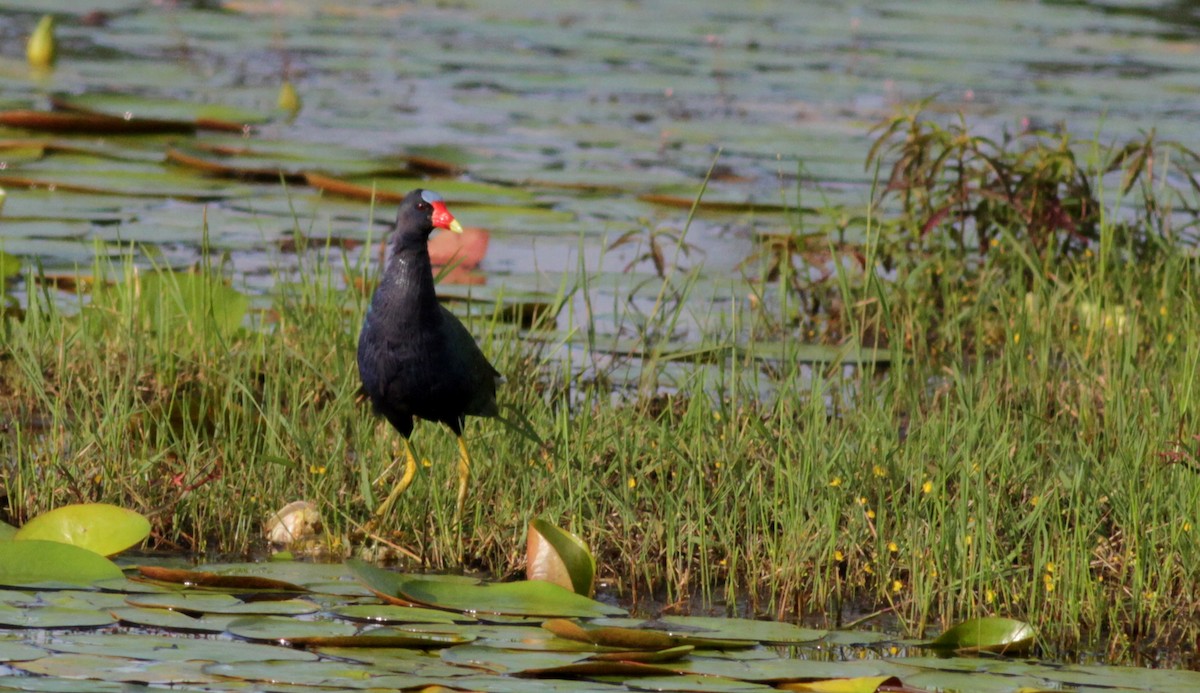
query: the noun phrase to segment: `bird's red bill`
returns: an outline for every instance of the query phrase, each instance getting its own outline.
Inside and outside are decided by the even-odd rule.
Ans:
[[[434,201],[430,203],[433,208],[433,213],[431,218],[434,228],[440,228],[447,229],[457,233],[462,233],[462,226],[450,213],[447,209],[444,202],[440,201]]]

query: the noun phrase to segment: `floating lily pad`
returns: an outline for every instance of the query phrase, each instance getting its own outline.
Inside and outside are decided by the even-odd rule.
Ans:
[[[33,674],[69,679],[88,680],[86,685],[76,682],[79,690],[93,690],[92,681],[124,682],[147,684],[168,684],[213,683],[218,679],[202,673],[203,662],[173,661],[134,661],[118,657],[85,654],[54,655],[31,661],[13,663],[12,667]]]
[[[674,647],[680,643],[676,638],[659,630],[628,628],[613,626],[598,626],[561,619],[553,619],[543,623],[543,627],[559,637],[606,647],[611,647],[629,650],[660,650]]]
[[[14,541],[0,542],[0,585],[17,586],[72,586],[87,585],[96,581],[122,578],[123,574],[120,568],[106,558],[94,552],[68,544],[38,540]]]
[[[307,592],[306,588],[285,581],[253,575],[233,575],[191,570],[176,569],[154,566],[138,566],[137,571],[146,578],[165,582],[193,586],[222,589],[239,590],[267,590],[283,592]]]
[[[107,610],[110,615],[124,623],[145,627],[187,632],[221,633],[225,631],[229,623],[244,616],[230,615],[215,615],[211,614],[197,617],[190,616],[180,611],[162,608],[121,607]]]
[[[251,640],[303,642],[313,638],[333,638],[354,635],[359,628],[347,622],[324,619],[304,620],[279,616],[256,616],[254,617],[243,617],[233,621],[228,626],[227,631],[232,635]]]
[[[69,608],[57,606],[23,605],[16,607],[0,603],[0,624],[7,627],[48,629],[97,627],[110,625],[116,622],[115,618],[106,613],[92,609]]]
[[[269,115],[243,108],[214,103],[197,103],[168,99],[143,97],[134,95],[93,92],[69,97],[57,96],[52,98],[53,107],[61,111],[119,118],[126,120],[144,120],[153,122],[189,125],[193,128],[234,132],[243,132],[252,124],[259,124],[269,121]]]
[[[527,205],[534,199],[531,194],[518,188],[509,188],[490,184],[452,180],[427,181],[414,178],[364,177],[336,178],[313,172],[306,174],[307,184],[327,192],[368,201],[373,200],[379,203],[398,203],[411,189],[426,188],[434,190],[446,199],[448,206],[479,204],[502,205]]]
[[[769,686],[722,677],[689,675],[662,677],[655,676],[628,680],[624,685],[631,690],[642,691],[702,693],[752,693],[778,690]],[[844,693],[857,693],[848,690]]]
[[[141,542],[150,534],[150,522],[140,513],[113,505],[100,503],[89,503],[63,506],[37,516],[22,526],[15,536],[16,540],[34,540],[55,541],[80,547],[105,556],[116,554]]]
[[[358,560],[349,560],[346,564],[365,582],[380,593],[399,597],[410,602],[458,611],[537,616],[592,617],[623,614],[624,610],[586,598],[553,584],[539,581],[529,581],[475,585],[455,584],[431,580],[409,578],[375,568]]]
[[[1034,629],[1027,623],[1013,619],[998,617],[982,617],[965,621],[951,628],[929,643],[931,647],[942,649],[950,649],[960,652],[977,652],[1018,653],[1026,651],[1033,645],[1036,635]]]
[[[329,612],[343,618],[388,624],[407,623],[453,623],[465,621],[475,621],[473,617],[464,614],[424,608],[386,604],[357,604],[336,607]]]
[[[188,592],[184,593],[149,594],[129,595],[125,601],[132,606],[171,609],[192,613],[276,615],[299,615],[313,613],[321,609],[315,604],[304,600],[292,599],[277,601],[265,601],[245,602],[229,594],[217,593]]]
[[[17,528],[2,521],[0,521],[0,541],[8,541],[13,539],[18,530]],[[0,265],[4,265],[6,261],[3,253],[0,253]]]
[[[315,661],[317,656],[302,650],[285,647],[240,641],[203,638],[183,638],[167,636],[117,633],[104,633],[95,635],[79,634],[62,635],[46,645],[47,649],[57,652],[140,659],[151,661],[190,661],[239,662],[245,661],[284,660],[294,662]]]

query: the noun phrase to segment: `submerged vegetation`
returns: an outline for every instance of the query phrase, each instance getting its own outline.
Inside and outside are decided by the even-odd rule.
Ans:
[[[290,500],[309,498],[321,507],[335,556],[379,540],[418,557],[423,568],[455,565],[461,537],[466,567],[501,574],[519,565],[529,519],[546,516],[581,536],[596,551],[600,581],[624,599],[660,599],[673,611],[697,597],[749,613],[841,619],[885,617],[913,634],[976,615],[1006,615],[1030,621],[1053,652],[1100,649],[1115,657],[1152,658],[1157,648],[1199,637],[1200,593],[1200,426],[1197,421],[1200,317],[1194,248],[1171,225],[1151,141],[1108,158],[1123,165],[1121,193],[1143,184],[1134,216],[1100,194],[1109,167],[1076,164],[1077,141],[1009,151],[914,118],[885,128],[875,155],[900,160],[880,193],[904,201],[897,217],[881,204],[854,248],[826,241],[828,273],[795,277],[766,261],[748,296],[729,295],[725,328],[684,354],[665,351],[655,339],[679,320],[695,272],[674,270],[660,246],[651,246],[661,291],[633,349],[604,359],[552,347],[556,333],[543,331],[572,294],[589,288],[583,274],[529,325],[514,326],[503,309],[471,311],[465,321],[508,382],[500,394],[504,422],[474,423],[476,489],[460,526],[454,522],[454,469],[447,463],[427,467],[385,525],[364,537],[362,525],[380,499],[371,483],[394,457],[396,438],[366,411],[354,365],[355,340],[366,293],[340,288],[371,272],[372,252],[349,265],[316,247],[306,254],[301,283],[282,277],[271,305],[253,307],[223,280],[219,257],[192,273],[145,272],[98,255],[92,276],[123,276],[64,311],[45,287],[31,293],[23,316],[5,321],[0,376],[4,507],[14,524],[63,504],[91,500],[140,509],[152,518],[151,548],[246,552],[259,545],[262,520]],[[453,441],[420,423],[413,441],[419,460],[454,460]],[[670,369],[671,387],[615,397],[607,374],[626,367],[641,369],[641,383],[660,383]],[[811,343],[846,344],[845,360],[812,363]]]

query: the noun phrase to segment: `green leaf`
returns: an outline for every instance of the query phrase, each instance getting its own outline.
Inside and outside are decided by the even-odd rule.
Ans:
[[[123,578],[122,570],[102,555],[70,544],[39,540],[0,542],[0,584],[12,586],[67,585],[88,585],[99,580]]]
[[[573,534],[539,518],[530,522],[528,530],[526,575],[528,580],[543,580],[571,589],[579,595],[592,596],[596,564],[594,557],[581,539]]]
[[[965,621],[951,628],[927,645],[941,649],[951,649],[961,652],[979,652],[1016,653],[1028,650],[1033,644],[1036,634],[1032,626],[1022,621],[1001,617],[982,617]]]
[[[140,543],[150,534],[150,523],[145,517],[134,511],[107,504],[93,503],[64,506],[35,517],[19,529],[14,538],[21,541],[30,540],[54,541],[81,547],[105,556],[113,555]]]
[[[0,541],[9,541],[13,539],[18,530],[19,529],[2,521],[0,521]]]
[[[594,617],[624,614],[624,610],[595,601],[553,584],[540,581],[529,581],[478,585],[412,578],[379,569],[355,558],[345,562],[356,575],[373,589],[383,594],[413,602],[458,611],[537,616]]]

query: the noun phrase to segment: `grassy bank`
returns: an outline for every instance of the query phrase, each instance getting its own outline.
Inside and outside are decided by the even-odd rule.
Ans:
[[[471,421],[467,431],[478,466],[462,531],[467,566],[501,574],[520,566],[526,522],[540,514],[577,532],[595,549],[605,579],[628,597],[739,599],[760,613],[831,614],[846,604],[894,613],[911,632],[975,613],[1028,618],[1055,646],[1124,649],[1195,638],[1200,584],[1200,445],[1197,415],[1200,354],[1195,262],[1175,253],[1149,264],[1109,263],[1100,282],[1098,260],[1062,267],[1056,278],[1031,281],[1011,266],[1015,254],[1001,247],[969,274],[950,256],[932,256],[891,282],[842,282],[846,332],[886,334],[889,368],[858,370],[755,360],[752,348],[694,373],[679,394],[618,401],[607,388],[579,380],[575,366],[519,339],[512,329],[478,314],[469,323],[508,380],[502,399],[511,418],[528,420],[540,444],[493,421]],[[264,517],[293,499],[317,501],[339,550],[347,551],[380,495],[369,486],[390,458],[397,437],[358,400],[354,348],[364,298],[335,288],[344,268],[317,265],[303,285],[284,290],[257,330],[223,326],[215,319],[166,330],[153,316],[159,302],[177,306],[195,297],[167,281],[149,298],[141,281],[118,284],[72,315],[35,296],[24,320],[7,321],[1,368],[5,512],[14,523],[68,501],[108,501],[154,514],[154,546],[220,552],[244,551],[258,543]],[[454,437],[423,423],[413,442],[429,462],[380,532],[438,569],[456,564]],[[744,302],[742,321],[761,330],[781,324],[767,303]]]

